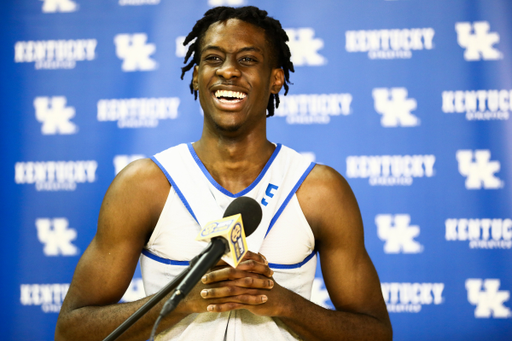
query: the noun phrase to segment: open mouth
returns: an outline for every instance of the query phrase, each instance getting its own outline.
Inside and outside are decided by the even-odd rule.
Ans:
[[[226,90],[218,90],[214,92],[215,97],[222,103],[237,103],[242,101],[242,100],[248,95],[242,92]]]

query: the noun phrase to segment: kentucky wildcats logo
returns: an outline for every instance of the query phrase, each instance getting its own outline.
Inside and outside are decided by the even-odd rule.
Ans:
[[[36,97],[34,101],[34,105],[36,113],[36,119],[42,123],[41,131],[44,135],[67,134],[75,134],[78,130],[76,125],[69,120],[75,116],[75,107],[66,107],[66,97],[62,96],[56,96],[54,97]]]
[[[442,108],[443,112],[448,114],[453,113],[465,113],[466,120],[508,120],[510,116],[510,111],[512,111],[511,101],[512,97],[512,90],[506,89],[491,89],[487,90],[472,90],[442,91]]]
[[[495,318],[508,318],[512,316],[510,309],[504,305],[504,302],[508,301],[510,297],[510,291],[502,290],[498,290],[501,284],[499,279],[467,279],[465,284],[467,291],[467,296],[469,303],[476,306],[475,313],[474,311],[475,318],[490,318],[491,316]]]
[[[405,59],[412,58],[412,50],[430,50],[434,48],[433,39],[435,32],[433,28],[413,28],[409,29],[391,29],[371,30],[345,31],[346,42],[345,47],[347,52],[367,52],[370,59],[396,59],[400,58]]]
[[[119,34],[115,36],[114,41],[116,48],[116,53],[117,57],[123,60],[122,70],[126,72],[139,71],[149,71],[154,70],[158,67],[157,62],[149,57],[155,52],[156,48],[155,44],[151,44],[147,43],[148,36],[144,33],[137,33],[135,34]]]
[[[445,287],[444,283],[417,283],[405,282],[399,283],[393,282],[387,283],[382,281],[381,286],[382,293],[389,313],[419,313],[424,305],[441,305],[444,301],[443,292]]]
[[[420,120],[415,116],[410,113],[417,108],[417,103],[415,99],[407,98],[408,93],[406,88],[375,88],[372,93],[374,100],[374,107],[377,112],[382,115],[381,124],[384,127],[396,127],[400,126],[405,127],[411,127],[420,125]]]
[[[466,22],[459,22],[455,24],[455,29],[457,33],[457,42],[461,47],[466,49],[464,53],[464,59],[468,61],[489,60],[503,59],[503,54],[492,46],[500,41],[500,37],[498,33],[494,32],[490,33],[490,24],[486,21],[481,21],[472,23]]]
[[[67,12],[73,12],[78,10],[78,6],[74,1],[70,0],[41,0],[43,1],[42,12],[44,13]]]
[[[69,289],[69,283],[57,283],[53,284],[20,284],[20,303],[24,306],[41,306],[42,311],[45,313],[57,313],[59,312],[63,301]]]
[[[377,234],[381,240],[385,241],[384,252],[388,254],[399,253],[419,253],[423,251],[423,246],[414,240],[420,233],[420,228],[416,225],[409,225],[411,219],[410,215],[404,214],[388,215],[390,214],[380,214],[375,217],[375,222],[377,226]]]
[[[282,98],[279,106],[276,110],[275,115],[279,117],[286,117],[287,124],[329,124],[331,117],[343,115],[344,116],[349,115],[351,111],[352,95],[348,93],[335,93],[331,94],[311,94],[289,95]]]
[[[289,39],[288,45],[291,52],[291,60],[294,66],[319,66],[327,64],[327,59],[318,53],[319,50],[323,48],[324,44],[323,40],[318,38],[314,38],[315,32],[313,28],[299,28],[297,29],[285,29]]]
[[[47,256],[56,256],[60,255],[65,256],[73,256],[78,254],[78,248],[70,242],[76,239],[77,233],[75,229],[67,227],[69,224],[67,218],[57,218],[51,219],[45,218],[41,218],[36,220],[37,235],[40,242],[44,244],[43,252]]]
[[[503,219],[499,218],[491,219],[487,218],[481,219],[471,219],[464,218],[460,219],[447,219],[445,222],[445,239],[448,241],[468,241],[470,249],[512,249],[512,219]]]
[[[460,174],[467,177],[465,183],[466,189],[481,189],[482,187],[485,189],[497,189],[503,187],[503,182],[493,174],[499,171],[501,166],[499,161],[490,161],[491,154],[489,150],[475,150],[474,152],[470,150],[459,150],[456,154]]]

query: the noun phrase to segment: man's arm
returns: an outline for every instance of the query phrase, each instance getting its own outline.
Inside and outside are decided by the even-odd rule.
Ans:
[[[392,330],[385,304],[381,292],[379,279],[375,269],[364,247],[364,238],[362,221],[356,200],[348,184],[343,177],[334,170],[326,166],[317,165],[310,174],[297,192],[300,205],[314,233],[320,256],[321,265],[326,287],[336,310],[325,309],[280,286],[277,282],[272,289],[252,290],[243,292],[239,287],[236,291],[238,296],[232,297],[222,289],[209,292],[204,298],[212,303],[209,309],[216,312],[238,309],[247,309],[258,315],[278,317],[305,340],[392,340]],[[219,271],[210,273],[205,283],[212,283],[226,280],[226,274]],[[245,300],[258,295],[267,295],[267,301],[259,306]],[[243,277],[244,273],[231,270],[231,277]]]
[[[131,281],[139,256],[155,225],[165,202],[170,187],[164,175],[152,161],[145,159],[133,163],[124,169],[112,183],[106,194],[100,211],[97,234],[82,256],[78,264],[70,287],[63,304],[56,327],[55,340],[101,340],[116,328],[148,299],[122,304],[117,304]],[[145,340],[149,337],[150,331],[160,309],[154,308],[127,332],[131,337],[123,337],[119,339]],[[162,323],[162,327],[175,323],[181,319],[184,315],[175,314]]]

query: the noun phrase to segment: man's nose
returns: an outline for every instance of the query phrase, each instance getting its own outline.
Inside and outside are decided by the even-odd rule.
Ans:
[[[236,78],[241,76],[241,73],[235,61],[230,58],[227,58],[221,66],[217,69],[216,74],[221,77],[225,79],[227,79]]]

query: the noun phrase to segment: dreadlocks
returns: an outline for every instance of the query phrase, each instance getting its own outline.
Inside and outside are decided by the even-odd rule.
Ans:
[[[239,8],[227,7],[218,7],[208,10],[202,19],[198,20],[192,30],[187,36],[183,44],[185,46],[195,39],[196,39],[189,47],[184,62],[186,66],[182,67],[181,79],[183,79],[185,73],[200,63],[200,48],[205,34],[208,29],[213,23],[230,19],[238,19],[252,24],[265,30],[266,38],[273,50],[272,55],[275,61],[276,67],[283,69],[285,78],[284,86],[285,90],[284,96],[288,93],[289,85],[289,73],[294,71],[293,65],[290,59],[291,55],[288,45],[286,43],[289,39],[278,20],[268,16],[268,13],[253,6],[248,6]],[[278,94],[271,94],[269,100],[267,107],[268,113],[267,117],[274,115],[274,108],[278,107],[280,102]],[[193,94],[195,99],[197,99],[198,93],[190,82],[190,89]],[[193,53],[193,58],[188,62]]]

